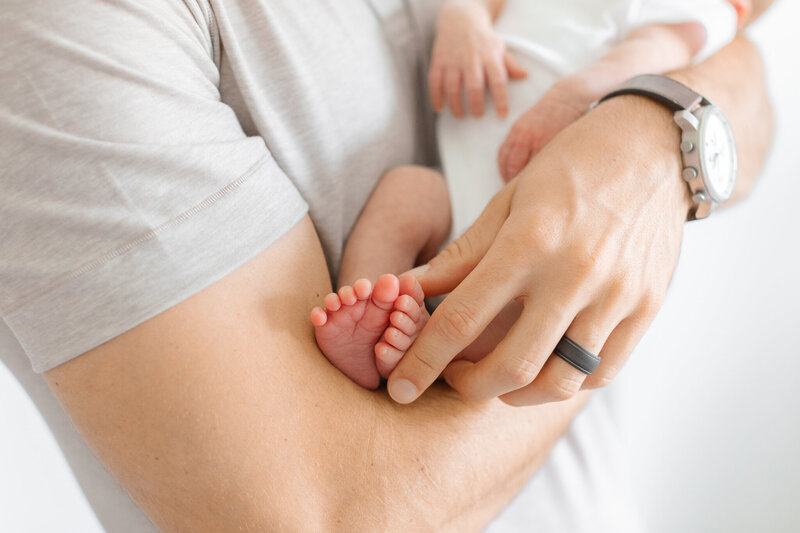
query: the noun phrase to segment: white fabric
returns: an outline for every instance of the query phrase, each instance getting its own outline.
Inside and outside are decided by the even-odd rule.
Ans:
[[[196,84],[187,92],[197,97],[209,93],[202,102],[209,106],[208,101],[218,99],[230,108],[214,103],[212,107],[221,112],[215,117],[231,122],[231,109],[238,123],[234,129],[235,141],[245,143],[265,153],[268,147],[276,159],[270,165],[271,173],[264,175],[259,179],[285,182],[284,173],[289,177],[311,207],[312,218],[326,220],[327,233],[321,235],[333,264],[340,251],[342,241],[364,199],[343,192],[354,174],[347,169],[358,168],[376,180],[385,168],[419,158],[421,138],[419,131],[421,119],[413,110],[419,111],[416,99],[415,56],[412,34],[406,27],[403,17],[381,17],[387,24],[383,29],[393,46],[396,64],[391,67],[388,59],[389,51],[384,48],[383,34],[379,33],[360,2],[337,2],[335,11],[328,3],[329,12],[306,6],[305,10],[298,2],[213,2],[216,16],[222,19],[220,26],[210,23],[210,5],[207,1],[187,2],[148,2],[148,8],[162,7],[165,11],[155,24],[138,2],[87,2],[80,11],[66,5],[27,0],[9,8],[4,19],[6,24],[13,24],[12,16],[25,18],[27,23],[16,26],[39,35],[42,39],[21,41],[8,56],[18,60],[34,46],[41,46],[42,53],[38,57],[67,62],[73,61],[87,70],[86,76],[71,79],[59,78],[53,80],[54,95],[65,94],[69,88],[78,100],[87,104],[86,113],[76,118],[60,114],[76,109],[74,102],[56,99],[44,101],[42,94],[31,91],[29,95],[33,103],[64,104],[54,107],[43,107],[35,119],[45,121],[52,120],[56,125],[50,128],[39,127],[34,119],[20,120],[17,115],[37,111],[36,105],[6,106],[9,127],[25,127],[33,133],[48,133],[54,128],[85,128],[91,126],[99,129],[57,136],[61,142],[84,142],[102,132],[124,135],[142,132],[160,122],[151,120],[138,121],[136,113],[119,113],[123,108],[115,107],[115,125],[104,125],[92,113],[102,112],[119,93],[118,89],[104,90],[91,98],[81,97],[82,90],[98,90],[97,78],[116,83],[127,80],[133,89],[140,90],[154,76],[141,76],[136,69],[143,69],[148,72],[157,67],[159,61],[167,62],[175,47],[189,47],[189,52],[178,57],[201,65],[200,74],[193,70],[158,69],[161,76],[185,73],[172,83],[158,83],[156,94],[173,100],[183,84]],[[532,483],[491,527],[489,531],[522,531],[529,525],[531,530],[567,532],[574,531],[634,531],[636,522],[630,511],[624,488],[623,464],[618,461],[620,450],[614,443],[614,427],[604,398],[598,396],[575,421],[569,434],[556,448],[549,463],[542,468]],[[0,358],[17,377],[42,413],[51,428],[100,520],[110,532],[152,532],[153,527],[116,482],[93,456],[52,395],[41,377],[33,373],[23,348],[5,324],[0,324]],[[361,56],[361,64],[352,64],[358,73],[343,77],[341,72],[316,71],[316,79],[307,68],[314,58],[304,57],[291,61],[292,55],[280,55],[280,46],[268,46],[280,41],[279,36],[290,40],[290,22],[297,22],[296,35],[300,34],[301,26],[320,19],[319,27],[331,30],[335,26],[344,31],[350,31],[346,20],[336,18],[333,13],[345,9],[344,5],[354,13],[364,18],[349,35],[362,37],[343,51],[352,50],[357,44],[370,52]],[[563,70],[548,71],[542,58],[548,43],[529,40],[528,44],[542,52],[539,57],[540,66],[536,67],[536,54],[530,54],[524,61],[531,72],[542,72],[542,77],[532,76],[528,90],[516,83],[512,88],[512,110],[519,110],[537,94],[541,94]],[[337,115],[327,112],[326,100],[333,98],[351,101],[350,95],[361,93],[369,97],[366,104],[359,98],[358,104],[369,109],[370,124],[376,129],[378,122],[387,127],[377,132],[343,120]],[[38,178],[50,175],[53,186],[86,176],[70,165],[79,159],[80,153],[65,149],[58,151],[61,159],[43,166],[44,159],[30,158],[41,167]],[[454,133],[440,136],[446,168],[452,176],[460,163],[470,163],[464,145],[452,144],[459,139]],[[210,179],[210,167],[218,177],[230,172],[229,182],[233,182],[246,171],[234,168],[210,157],[204,170],[196,172],[195,188]],[[486,189],[475,189],[457,213],[462,225],[465,218],[462,213],[478,212],[498,183],[486,183]],[[290,82],[306,83],[316,89],[291,93],[292,100],[297,106],[271,106],[267,91],[291,91]],[[500,139],[507,129],[504,124],[493,124],[494,134],[476,145],[481,149],[489,147],[489,155],[473,160],[493,170],[495,148],[488,139]],[[184,143],[188,135],[210,134],[219,130],[195,127],[178,117],[171,117],[169,124],[185,134],[174,136]],[[35,351],[41,355],[39,370],[43,370],[76,354],[87,347],[75,344],[57,360],[44,359],[46,354],[55,352],[55,347],[40,347]],[[286,114],[295,111],[301,100],[315,110],[303,116],[313,117],[316,121],[307,128],[286,118]],[[515,11],[534,4],[512,0],[498,26],[508,33],[514,34],[512,24]],[[565,15],[563,22],[573,33],[561,33],[580,37],[587,28],[582,10],[576,10],[574,20]],[[302,35],[304,46],[297,49],[307,53],[313,44],[342,44],[344,40],[329,38],[317,31],[314,40],[306,39],[307,34]],[[130,143],[135,148],[153,150],[153,143],[169,141],[162,132]],[[370,153],[338,151],[339,142],[364,141],[371,148]],[[380,14],[400,12],[396,1],[374,2]],[[320,131],[338,131],[337,143],[329,144],[317,142]],[[291,212],[281,224],[285,229],[291,226],[293,217],[302,215],[302,205],[297,201]],[[616,34],[602,26],[594,37],[605,42]],[[219,268],[214,274],[201,276],[202,285],[225,273],[226,268]],[[358,207],[339,210],[341,197],[349,198]],[[71,45],[72,41],[100,39],[98,46]],[[133,28],[135,38],[115,39],[116,33]],[[272,21],[280,23],[274,39],[267,39]],[[468,128],[460,131],[465,143],[476,138]],[[563,53],[572,50],[570,57],[581,58],[581,47],[574,49],[565,47]],[[133,185],[141,184],[144,174],[140,172],[127,183]],[[127,56],[157,46],[153,53],[139,53],[138,62]],[[193,201],[169,214],[168,218],[181,214]],[[90,18],[97,10],[109,10],[111,14]],[[283,103],[291,99],[281,94],[271,101]],[[230,154],[230,162],[243,165],[245,161]],[[133,98],[126,104],[132,108],[139,102],[148,100]],[[153,37],[163,38],[164,34],[175,38],[163,40],[163,47]],[[359,82],[357,87],[341,85],[344,81]],[[32,80],[10,72],[14,80]],[[271,239],[265,237],[258,246],[266,247]],[[182,165],[174,165],[173,171],[187,171]],[[326,187],[318,187],[320,176],[325,178]],[[113,11],[121,9],[126,17],[117,17]],[[102,138],[103,146],[108,148],[112,141]],[[76,209],[75,213],[87,216],[88,211]],[[41,157],[52,156],[55,152],[42,152]],[[121,324],[117,333],[132,325]],[[261,145],[256,136],[265,139],[266,146]],[[341,183],[336,179],[343,176],[350,180]],[[32,11],[30,15],[24,16],[23,7]],[[461,153],[459,157],[452,158],[454,149]],[[122,40],[124,46],[108,46]],[[87,54],[96,48],[103,54]],[[328,124],[329,129],[320,129],[320,123]],[[19,149],[31,150],[28,142]],[[62,239],[52,239],[53,244],[63,243]],[[589,500],[595,507],[582,507]],[[334,164],[324,154],[333,154]],[[74,272],[84,275],[77,264]],[[26,65],[39,64],[30,58]],[[95,343],[104,340],[98,337],[89,341]],[[113,32],[104,33],[103,28],[113,28]],[[118,246],[109,244],[109,250],[116,250]],[[55,71],[43,68],[41,74]],[[151,314],[157,312],[154,307],[146,312]],[[32,335],[31,342],[42,340]],[[65,69],[76,77],[77,71]],[[373,82],[364,88],[364,80]],[[115,54],[121,54],[124,58],[117,60]],[[236,216],[243,216],[252,212],[242,212]],[[129,161],[122,167],[132,168]],[[182,11],[184,3],[190,12]],[[164,106],[154,110],[163,113]],[[269,83],[278,78],[282,83]],[[553,66],[559,61],[556,53]],[[290,192],[283,199],[294,197]],[[588,1],[581,9],[594,3]],[[330,152],[322,153],[324,148],[330,148]],[[26,204],[15,202],[12,207]],[[193,274],[191,283],[198,282]],[[60,229],[56,223],[50,229]],[[121,165],[120,160],[113,160],[115,164]],[[104,160],[107,169],[113,168]],[[140,109],[152,109],[144,105]],[[26,275],[36,272],[30,269]],[[601,509],[597,515],[593,509]],[[117,75],[120,71],[128,76]],[[381,68],[388,70],[382,74]]]
[[[544,94],[555,81],[590,64],[605,54],[634,28],[656,23],[700,22],[706,30],[706,42],[694,60],[699,61],[720,49],[734,37],[737,25],[736,12],[724,0],[559,0],[548,2],[508,0],[495,26],[528,73],[528,78],[509,84],[509,113],[506,119],[498,119],[491,101],[487,97],[485,114],[479,118],[456,119],[447,110],[440,116],[437,127],[440,156],[450,192],[453,217],[452,237],[460,235],[473,223],[488,201],[504,184],[497,168],[497,152],[515,120]],[[613,394],[612,390],[595,396],[573,423],[566,436],[556,445],[547,462],[515,500],[487,529],[488,533],[532,531],[539,533],[632,533],[644,530],[639,515],[634,507],[625,451],[613,417]]]
[[[737,18],[734,8],[725,0],[561,0],[547,2],[535,2],[527,0],[509,0],[494,26],[529,73],[526,79],[513,81],[509,85],[509,113],[506,119],[498,118],[489,99],[483,117],[457,120],[447,111],[440,116],[437,131],[441,160],[448,180],[453,208],[453,237],[462,234],[479,215],[486,203],[503,185],[497,166],[497,150],[516,119],[543,95],[555,81],[596,61],[635,28],[654,23],[698,22],[706,29],[706,43],[694,59],[698,61],[714,53],[732,40],[736,32]]]
[[[631,476],[628,466],[628,455],[621,440],[615,415],[613,390],[596,392],[585,408],[575,419],[566,435],[556,444],[547,461],[537,472],[529,483],[499,516],[486,528],[485,533],[636,533],[644,531],[642,519],[634,504]]]

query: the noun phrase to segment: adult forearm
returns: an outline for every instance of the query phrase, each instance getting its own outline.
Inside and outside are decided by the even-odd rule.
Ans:
[[[435,386],[410,409],[387,400],[380,410],[386,412],[384,432],[375,445],[412,452],[397,457],[382,465],[384,473],[380,493],[401,494],[409,481],[414,485],[406,498],[392,498],[388,509],[375,502],[373,518],[387,519],[383,529],[394,530],[388,525],[408,523],[411,517],[417,531],[481,531],[492,518],[504,508],[547,457],[551,449],[586,399],[583,395],[571,401],[532,408],[512,408],[498,400],[482,404],[467,404],[451,390],[443,386]]]
[[[703,63],[672,72],[670,76],[704,95],[724,110],[733,127],[739,159],[739,168],[734,199],[739,199],[751,189],[761,170],[771,145],[774,126],[773,112],[766,86],[765,73],[761,56],[756,47],[744,36],[739,36],[729,45]]]
[[[531,409],[512,409],[497,401],[470,405],[442,385],[413,406],[397,406],[386,395],[357,387],[329,363],[317,349],[307,317],[309,309],[331,286],[313,227],[307,218],[260,256],[212,286],[115,339],[47,373],[48,382],[96,454],[162,531],[477,531],[506,504],[545,457],[583,400]]]

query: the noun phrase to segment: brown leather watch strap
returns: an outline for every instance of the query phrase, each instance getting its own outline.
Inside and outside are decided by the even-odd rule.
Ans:
[[[599,100],[598,104],[616,96],[634,94],[648,97],[662,103],[674,111],[685,109],[692,111],[701,105],[707,105],[711,104],[704,97],[679,82],[665,76],[650,74],[644,74],[630,79],[618,89],[609,93]]]

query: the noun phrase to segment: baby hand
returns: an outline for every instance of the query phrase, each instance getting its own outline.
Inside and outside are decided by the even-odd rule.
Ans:
[[[579,118],[589,107],[575,83],[565,79],[551,87],[539,101],[517,119],[499,150],[498,163],[501,176],[507,182],[514,178],[542,148],[562,130]]]
[[[462,85],[466,93],[470,113],[475,116],[482,116],[484,108],[484,92],[487,85],[499,116],[504,117],[508,111],[507,80],[526,77],[527,73],[506,49],[505,43],[494,33],[490,14],[483,3],[472,0],[447,2],[441,9],[437,22],[437,34],[434,44],[429,75],[429,89],[434,110],[442,112],[446,100],[455,117],[462,118],[465,114],[463,104]]]

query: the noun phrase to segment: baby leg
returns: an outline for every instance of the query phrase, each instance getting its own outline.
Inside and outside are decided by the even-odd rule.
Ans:
[[[402,166],[387,172],[376,187],[351,233],[344,251],[339,277],[339,286],[353,283],[357,278],[362,277],[372,280],[385,273],[399,274],[433,257],[447,238],[450,228],[450,210],[446,184],[442,175],[434,170],[418,166]]]
[[[324,300],[325,308],[315,307],[310,314],[318,345],[330,362],[358,384],[371,389],[375,388],[413,341],[428,319],[421,287],[413,276],[407,275],[399,279],[392,273],[399,273],[433,257],[448,235],[450,222],[446,184],[440,173],[421,167],[406,166],[392,170],[381,179],[355,226],[346,246],[340,271],[338,292],[330,294]],[[388,365],[380,361],[384,356],[392,362]],[[370,280],[377,280],[373,288]]]

